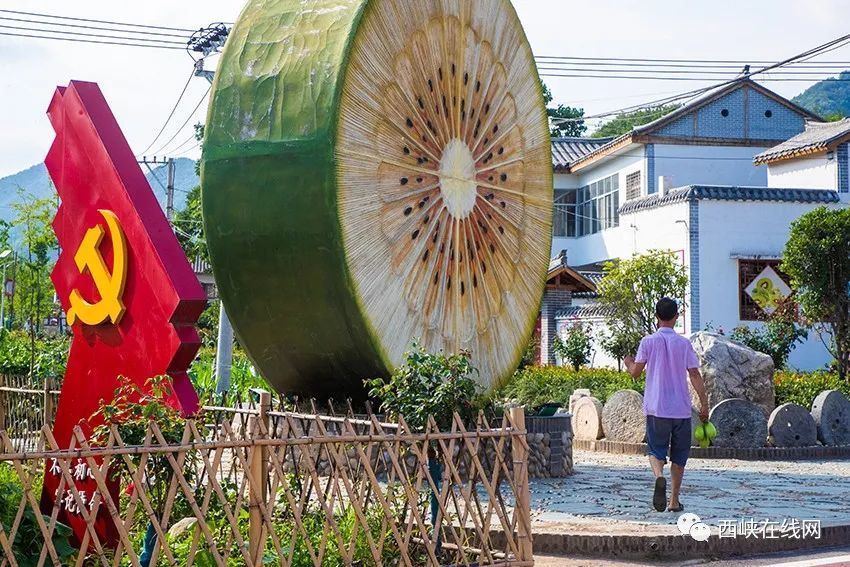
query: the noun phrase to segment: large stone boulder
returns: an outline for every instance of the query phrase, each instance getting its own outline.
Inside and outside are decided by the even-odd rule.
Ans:
[[[697,332],[690,338],[701,364],[701,372],[704,378],[710,407],[714,407],[723,400],[737,398],[753,402],[761,408],[766,418],[770,415],[775,406],[773,377],[774,365],[770,356],[753,350],[722,335],[706,332]],[[699,401],[694,390],[690,386],[693,403],[698,407]]]
[[[643,398],[641,394],[633,390],[620,390],[611,395],[604,404],[602,411],[602,423],[605,439],[633,443],[639,443],[645,441],[646,425],[643,409]]]

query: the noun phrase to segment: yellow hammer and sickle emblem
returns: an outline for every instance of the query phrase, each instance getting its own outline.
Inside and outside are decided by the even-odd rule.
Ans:
[[[67,315],[68,324],[73,324],[78,318],[83,324],[96,325],[109,321],[115,325],[119,322],[125,310],[122,297],[126,281],[127,269],[126,257],[127,249],[123,232],[114,213],[104,209],[98,209],[108,227],[113,248],[113,267],[111,275],[99,249],[105,233],[104,229],[100,224],[88,229],[80,246],[75,254],[74,259],[80,274],[89,271],[101,298],[97,303],[90,303],[85,300],[77,289],[72,290],[69,297],[70,305]]]

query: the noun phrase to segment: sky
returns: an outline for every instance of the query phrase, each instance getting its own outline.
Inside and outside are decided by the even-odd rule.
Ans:
[[[847,33],[847,0],[715,0],[708,2],[671,0],[513,0],[535,55],[672,59],[780,60]],[[192,59],[182,51],[84,44],[0,35],[0,178],[42,161],[54,136],[44,112],[55,88],[73,79],[98,82],[134,151],[141,154],[155,137],[192,71]],[[105,0],[67,1],[29,0],[0,0],[1,9],[195,29],[216,21],[234,22],[243,4],[242,0],[151,0],[145,3]],[[697,82],[584,78],[544,77],[558,103],[584,108],[588,115],[642,103],[710,84]],[[192,135],[191,124],[205,118],[205,102],[193,117],[189,116],[210,85],[202,78],[193,78],[163,137],[148,151],[179,150],[170,155],[199,156],[191,141],[181,146]],[[770,88],[789,98],[803,91],[810,82],[764,82]],[[850,46],[823,57],[830,61],[850,61]],[[175,130],[189,118],[183,131]],[[173,142],[161,148],[173,136]]]

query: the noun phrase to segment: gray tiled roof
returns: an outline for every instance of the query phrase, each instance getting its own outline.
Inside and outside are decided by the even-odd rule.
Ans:
[[[590,153],[599,147],[611,141],[613,138],[592,138],[565,137],[561,138],[552,138],[552,160],[555,171],[563,170],[572,162],[581,157]]]
[[[791,158],[801,154],[805,154],[820,150],[827,150],[830,144],[850,135],[850,117],[836,122],[807,122],[803,132],[753,157],[754,164],[761,164]]]
[[[594,303],[590,304],[573,306],[557,311],[555,315],[555,319],[596,319],[603,318],[610,313],[610,309]]]
[[[708,185],[692,185],[673,189],[665,195],[656,194],[626,202],[619,209],[620,215],[656,208],[670,204],[695,200],[792,202],[803,203],[835,203],[839,201],[838,193],[832,190],[816,189],[782,188]]]

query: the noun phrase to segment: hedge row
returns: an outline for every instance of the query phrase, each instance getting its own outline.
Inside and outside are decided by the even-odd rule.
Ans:
[[[585,388],[590,390],[594,396],[604,402],[611,394],[622,389],[632,389],[643,392],[644,386],[643,379],[635,380],[626,373],[613,370],[586,368],[576,371],[569,367],[551,366],[529,366],[517,372],[514,376],[497,394],[497,398],[513,400],[524,405],[536,406],[551,402],[558,402],[567,407],[570,396],[575,389]]]
[[[589,389],[593,395],[603,402],[613,393],[622,389],[632,389],[644,393],[644,379],[633,380],[627,373],[606,369],[584,368],[578,371],[568,367],[552,366],[529,366],[517,372],[511,380],[496,393],[497,398],[535,407],[550,402],[558,402],[567,407],[571,393],[576,389],[583,388]],[[842,381],[836,374],[823,371],[806,373],[798,372],[779,371],[774,374],[776,406],[790,401],[810,409],[815,397],[824,390],[839,390],[850,398],[850,382]]]

